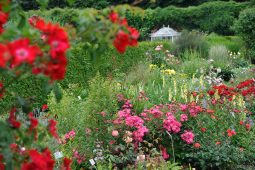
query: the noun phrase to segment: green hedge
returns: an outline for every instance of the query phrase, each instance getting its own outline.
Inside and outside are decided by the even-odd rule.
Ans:
[[[181,30],[186,29],[190,30],[195,29],[205,32],[209,33],[214,32],[221,35],[233,35],[234,33],[232,28],[234,21],[239,17],[239,13],[251,5],[250,3],[239,3],[231,1],[230,2],[218,1],[208,2],[198,6],[194,6],[183,8],[173,6],[165,7],[166,8],[147,9],[142,12],[136,12],[132,10],[127,10],[126,16],[130,25],[138,28],[141,34],[141,39],[147,39],[152,31],[158,29],[164,25],[168,25],[173,28],[177,30]],[[42,11],[30,11],[26,13],[30,16],[33,15],[39,15],[50,20],[58,22],[62,24],[70,23],[76,26],[75,19],[79,14],[79,11],[84,10],[92,10],[87,8],[83,9],[71,9],[67,8],[63,9],[57,8],[49,10],[41,12]]]
[[[93,58],[89,55],[86,49],[83,44],[75,44],[70,50],[68,54],[68,66],[66,75],[65,79],[61,83],[62,88],[67,88],[74,83],[79,88],[74,88],[74,92],[80,93],[88,88],[88,82],[99,72],[102,76],[107,77],[123,76],[136,64],[140,61],[147,59],[146,54],[147,50],[152,50],[160,43],[154,42],[141,42],[138,47],[128,48],[125,54],[120,54],[113,48],[107,50],[100,56]],[[33,101],[35,102],[34,105],[38,107],[45,103],[47,99],[46,96],[50,93],[45,91],[45,79],[38,79],[34,77],[29,77],[12,85],[9,87],[10,91],[14,90],[19,92],[22,97],[34,96]],[[6,97],[1,100],[0,105],[0,114],[7,113],[13,104],[16,99],[10,94],[5,94]],[[12,80],[5,79],[4,82],[8,83]],[[165,42],[164,45],[169,46],[169,42]]]
[[[81,44],[76,44],[70,52],[69,59],[68,68],[65,80],[61,83],[63,87],[67,87],[68,84],[78,84],[86,88],[88,85],[88,80],[95,76],[98,71],[101,75],[105,77],[114,77],[123,76],[136,64],[143,60],[147,60],[146,52],[150,50],[154,50],[154,49],[160,42],[141,42],[138,47],[128,48],[124,54],[119,54],[113,47],[107,50],[100,56],[95,57],[97,58],[92,58],[87,52],[85,47]],[[160,43],[169,48],[170,44],[169,42]]]
[[[145,10],[144,14],[138,14],[131,12],[133,11],[128,12],[127,18],[130,24],[134,26],[140,30],[142,34],[142,38],[147,38],[149,34],[152,30],[156,30],[164,25],[168,25],[173,28],[179,30],[186,29],[190,30],[195,29],[209,33],[214,32],[223,35],[232,35],[233,33],[232,26],[234,22],[238,17],[240,12],[246,8],[251,4],[247,3],[226,2],[218,1],[216,2],[209,2],[198,6],[194,6],[186,8],[182,8],[171,6],[164,8],[157,8],[154,10],[149,9]]]

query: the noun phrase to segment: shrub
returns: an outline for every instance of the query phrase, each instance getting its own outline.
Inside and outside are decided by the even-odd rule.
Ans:
[[[195,51],[201,54],[202,57],[207,57],[208,53],[208,44],[205,39],[205,36],[201,33],[194,31],[190,32],[186,31],[183,31],[182,33],[175,42],[174,45],[174,49],[175,53],[179,56],[182,56],[185,51],[187,50],[191,51]]]
[[[209,64],[206,60],[198,58],[196,59],[195,59],[188,61],[183,62],[180,69],[182,72],[190,77],[193,77],[191,76],[196,75],[196,77],[200,77],[199,76],[204,74],[207,70],[208,71],[210,65]]]
[[[240,15],[238,20],[236,21],[235,25],[235,29],[237,33],[241,36],[245,43],[246,47],[249,51],[247,53],[247,57],[250,58],[253,63],[255,63],[255,47],[254,43],[255,39],[255,31],[254,33],[255,25],[255,8],[250,8],[248,9],[243,11]]]
[[[231,61],[229,56],[228,51],[226,47],[222,45],[217,45],[219,46],[212,46],[209,51],[209,59],[212,60],[213,66],[219,68],[217,67],[222,68],[223,68],[228,65],[231,65]]]
[[[233,35],[233,30],[232,28],[234,20],[238,17],[239,13],[250,5],[249,3],[224,2],[222,1],[215,1],[213,2],[207,2],[202,4],[198,6],[192,6],[185,8],[170,6],[164,8],[148,9],[145,10],[143,15],[132,14],[127,16],[128,21],[142,32],[142,39],[148,39],[150,34],[152,30],[158,29],[164,25],[168,25],[173,28],[177,30],[181,30],[186,29],[191,30],[196,29],[205,32],[209,33],[214,32],[219,34],[228,35]]]

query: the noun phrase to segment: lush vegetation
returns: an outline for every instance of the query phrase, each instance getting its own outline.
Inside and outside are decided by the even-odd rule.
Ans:
[[[39,4],[22,0],[21,5],[27,9],[40,9],[25,12],[16,1],[0,2],[0,127],[0,169],[45,170],[59,169],[63,170],[80,169],[138,169],[186,170],[191,169],[255,169],[254,120],[255,109],[254,22],[255,14],[250,2],[229,2],[200,0],[192,1],[118,1],[103,0],[97,1],[52,1],[38,0]],[[161,27],[162,22],[182,31],[181,35],[174,41],[146,41],[151,30]],[[127,5],[107,8],[110,5],[122,4],[124,2],[135,3],[143,7],[159,7],[154,9],[144,9],[134,8]],[[103,10],[91,9],[76,9],[76,7],[95,7]],[[200,6],[183,7],[198,4]],[[165,5],[177,5],[182,7],[169,6]],[[62,8],[52,8],[57,6]]]

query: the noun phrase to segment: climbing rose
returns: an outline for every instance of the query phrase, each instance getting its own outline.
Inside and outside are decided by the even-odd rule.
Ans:
[[[10,53],[12,57],[12,63],[11,63],[13,67],[19,66],[19,65],[23,63],[27,63],[31,65],[33,64],[37,56],[40,56],[42,53],[38,46],[31,46],[30,44],[30,40],[26,38],[22,39],[19,39],[12,42],[8,44],[8,47],[10,51]]]
[[[41,31],[42,35],[42,39],[50,46],[50,61],[47,63],[42,64],[40,67],[37,67],[33,68],[33,73],[36,74],[42,73],[45,75],[50,77],[52,81],[56,80],[60,80],[64,78],[65,76],[67,63],[66,52],[69,47],[70,47],[69,43],[68,36],[64,29],[57,24],[47,23],[42,19],[38,17],[34,16],[29,19],[29,23],[34,27]]]
[[[45,105],[42,105],[42,111],[44,111],[48,109],[48,105],[47,104],[43,104]]]
[[[40,153],[36,150],[30,150],[29,153],[30,161],[22,164],[22,166],[21,170],[36,170],[34,169],[43,170],[52,170],[54,169],[54,165],[55,161],[53,160],[51,156],[51,152],[47,149],[46,149],[41,153]]]
[[[121,54],[125,52],[127,47],[129,43],[129,35],[123,31],[122,30],[118,32],[116,38],[115,38],[113,43],[116,49],[117,49],[120,54],[121,52]]]
[[[110,21],[113,23],[115,23],[119,21],[119,17],[118,13],[117,13],[113,11],[111,11],[111,12],[108,17],[109,17]]]

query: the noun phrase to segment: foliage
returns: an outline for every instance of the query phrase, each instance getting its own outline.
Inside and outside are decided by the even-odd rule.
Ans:
[[[241,52],[244,45],[244,43],[240,37],[234,36],[221,36],[214,33],[212,33],[206,36],[206,40],[207,40],[210,46],[221,45],[227,46],[226,47],[227,49],[232,52],[236,53]]]
[[[217,68],[223,68],[228,65],[229,67],[231,64],[231,62],[228,51],[226,47],[221,45],[217,45],[219,46],[212,46],[209,51],[209,59],[212,60],[213,66]]]
[[[183,31],[174,44],[174,50],[175,54],[181,57],[183,57],[184,52],[188,50],[189,51],[193,51],[199,53],[202,57],[206,58],[208,54],[208,45],[203,34],[195,31],[190,32],[186,31]]]
[[[190,30],[198,30],[203,32],[210,33],[214,32],[221,35],[233,35],[233,31],[232,27],[234,22],[234,20],[238,18],[240,12],[250,5],[247,3],[226,2],[220,1],[215,1],[213,2],[203,3],[202,5],[196,6],[192,6],[185,8],[170,6],[162,8],[150,9],[145,10],[144,14],[128,14],[127,18],[130,23],[141,31],[141,39],[148,39],[151,32],[155,31],[164,25],[168,25],[176,30],[181,30],[185,29]]]
[[[208,71],[209,69],[210,64],[209,62],[205,60],[200,58],[197,58],[195,59],[183,62],[181,66],[180,70],[182,70],[182,72],[190,77],[194,76],[195,75],[196,77],[200,77],[203,73]]]
[[[241,13],[239,17],[239,18],[235,24],[235,29],[236,31],[241,37],[244,40],[247,50],[248,48],[247,57],[249,57],[254,64],[255,61],[254,56],[255,52],[254,39],[255,35],[254,31],[255,25],[254,23],[255,19],[255,8],[249,8]]]

